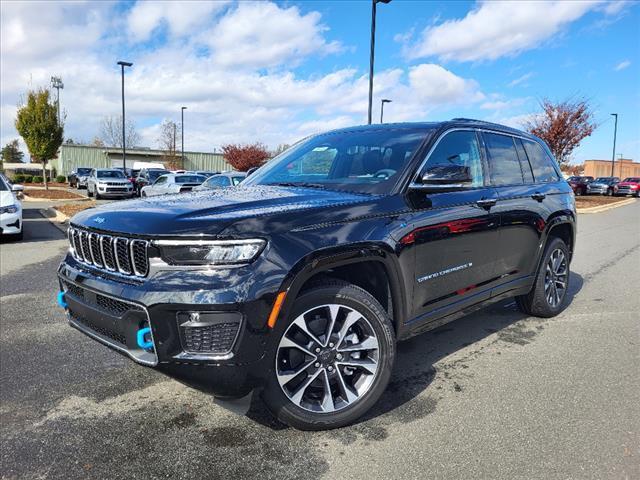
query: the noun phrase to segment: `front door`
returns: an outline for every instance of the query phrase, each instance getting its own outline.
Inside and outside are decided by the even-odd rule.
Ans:
[[[472,304],[488,298],[495,275],[496,245],[498,220],[492,211],[492,205],[497,201],[497,192],[485,182],[484,165],[477,133],[473,130],[455,130],[445,133],[438,141],[422,167],[422,171],[435,165],[458,164],[468,166],[472,177],[472,185],[456,192],[428,193],[417,191],[410,192],[411,203],[417,207],[413,220],[412,231],[400,242],[415,249],[415,264],[412,318],[417,322],[434,320],[468,304]]]

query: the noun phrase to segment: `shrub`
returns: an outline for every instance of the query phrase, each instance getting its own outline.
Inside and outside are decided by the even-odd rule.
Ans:
[[[66,181],[66,177],[63,175],[59,175],[54,179],[59,183],[65,183]]]
[[[25,175],[23,174],[17,174],[13,176],[13,183],[23,183],[25,178]]]
[[[23,183],[32,183],[33,181],[33,176],[31,175],[24,175]]]
[[[271,157],[265,146],[259,143],[254,144],[248,145],[229,144],[222,147],[224,159],[236,170],[239,171],[246,171],[254,167],[260,167]]]
[[[35,176],[32,178],[32,182],[35,183],[43,183],[44,180],[42,176]]]

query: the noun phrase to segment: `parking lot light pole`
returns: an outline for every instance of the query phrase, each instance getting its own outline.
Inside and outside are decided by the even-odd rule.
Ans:
[[[376,7],[377,3],[383,3],[387,4],[392,0],[372,0],[372,12],[371,29],[370,52],[370,60],[369,83],[368,110],[368,124],[370,125],[372,122],[372,109],[373,87],[374,65],[375,38],[376,18]]]
[[[182,167],[184,170],[184,112],[187,108],[186,106],[182,106],[181,109],[181,159]]]
[[[57,97],[56,101],[57,105],[57,110],[58,124],[60,125],[61,121],[60,110],[60,89],[64,89],[64,85],[60,77],[52,76],[51,79],[51,84],[53,89],[54,87],[57,91]]]
[[[384,104],[386,103],[390,103],[393,101],[389,99],[382,99],[381,102],[381,106],[380,121],[381,125],[383,122]]]
[[[613,178],[614,174],[615,154],[616,150],[616,146],[617,126],[618,115],[617,113],[613,113],[610,115],[614,116],[615,120],[614,132],[613,145],[612,164],[611,169],[611,175]]]
[[[121,66],[121,72],[122,110],[122,136],[123,134],[122,142],[123,170],[126,176],[126,141],[125,106],[125,102],[124,79],[124,67],[131,67],[133,64],[130,62],[118,61],[117,64]]]

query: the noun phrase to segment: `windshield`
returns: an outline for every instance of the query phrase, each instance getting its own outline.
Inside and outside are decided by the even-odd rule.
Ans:
[[[625,179],[624,182],[629,182],[636,183],[640,182],[640,178],[636,177],[629,177]]]
[[[243,185],[270,185],[305,186],[371,193],[387,193],[394,186],[407,163],[421,143],[431,133],[430,129],[402,128],[378,130],[344,131],[319,135],[303,141],[279,155],[242,182]]]
[[[196,183],[200,184],[204,182],[206,179],[206,177],[199,175],[181,175],[175,177],[175,183],[179,184],[190,183]]]
[[[5,178],[0,177],[0,191],[6,191],[10,190],[7,184],[4,179]]]
[[[102,171],[97,171],[96,176],[97,174],[97,178],[111,178],[120,179],[125,178],[123,172],[118,170],[106,170]]]
[[[78,175],[85,176],[89,175],[91,171],[91,168],[78,168],[77,173]]]
[[[594,180],[594,183],[601,183],[599,182],[605,183],[610,181],[611,179],[611,177],[599,177]]]
[[[234,186],[239,184],[247,177],[241,176],[233,176],[235,177],[231,177],[232,185],[234,185]]]

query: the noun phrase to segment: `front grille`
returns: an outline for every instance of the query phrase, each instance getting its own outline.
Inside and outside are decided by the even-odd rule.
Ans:
[[[120,317],[128,311],[142,311],[141,307],[89,290],[83,288],[70,282],[62,280],[65,295],[70,295],[88,306],[102,310],[114,316]]]
[[[68,231],[68,238],[74,257],[80,262],[108,271],[139,277],[144,277],[148,274],[149,266],[147,251],[149,243],[145,240],[133,239],[122,237],[113,237],[72,227]]]
[[[219,323],[211,325],[194,327],[186,327],[182,326],[184,343],[185,350],[192,353],[217,354],[221,354],[229,352],[237,335],[239,324],[238,322],[229,322],[227,323]]]
[[[126,340],[125,336],[120,333],[116,332],[111,329],[99,326],[87,318],[75,312],[71,311],[70,313],[71,317],[79,323],[101,335],[110,339],[124,347],[126,347]]]

